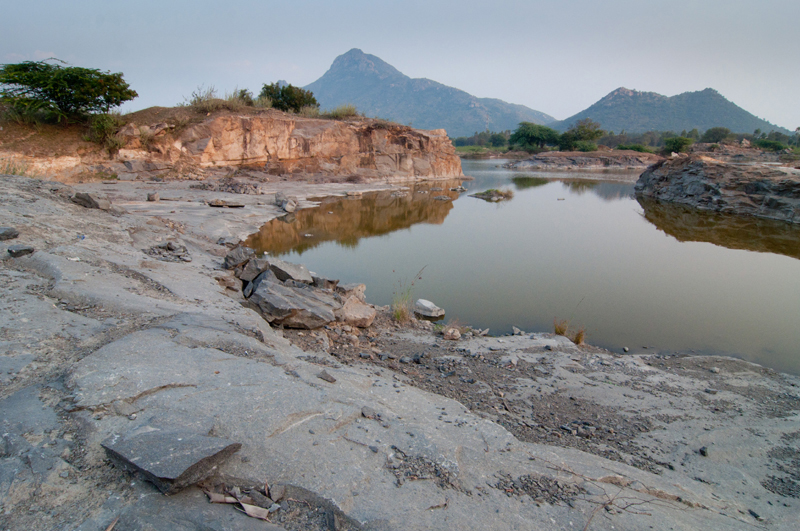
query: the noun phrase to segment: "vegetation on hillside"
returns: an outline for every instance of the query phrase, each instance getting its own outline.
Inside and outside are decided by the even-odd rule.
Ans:
[[[45,61],[26,61],[16,64],[5,64],[0,67],[0,98],[5,106],[21,121],[49,121],[86,122],[92,114],[108,113],[111,109],[135,98],[139,95],[124,81],[122,73],[103,72],[96,69],[68,66],[55,58]]]

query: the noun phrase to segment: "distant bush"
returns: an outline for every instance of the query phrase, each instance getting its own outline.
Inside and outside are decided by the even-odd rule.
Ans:
[[[321,114],[322,117],[331,119],[340,120],[342,119],[358,117],[359,115],[358,111],[355,105],[349,104],[343,104],[331,110],[325,112]]]
[[[615,149],[620,150],[628,150],[645,153],[652,153],[654,151],[645,146],[640,144],[618,144]]]
[[[723,127],[715,127],[709,129],[704,132],[700,139],[700,142],[707,143],[716,143],[720,142],[728,137],[731,133],[730,129]]]
[[[598,148],[596,143],[588,141],[583,140],[575,142],[573,149],[583,152],[590,152],[597,151]]]
[[[0,66],[0,98],[19,114],[25,115],[40,112],[57,121],[85,120],[88,115],[100,112],[108,113],[110,109],[139,96],[123,79],[122,73],[111,73],[87,68],[63,66],[45,61],[27,61],[17,64],[7,64]],[[55,59],[47,61],[62,62]]]
[[[678,153],[685,152],[688,148],[694,141],[692,139],[684,137],[671,137],[666,140],[664,150],[667,153]]]
[[[116,135],[123,124],[123,120],[120,114],[116,113],[105,113],[93,115],[90,119],[89,126],[89,133],[84,139],[101,145],[106,149],[109,154],[115,154],[125,143]]]
[[[558,132],[548,127],[528,122],[521,122],[516,130],[510,136],[508,140],[510,145],[523,146],[536,146],[543,149],[546,145],[556,145],[559,140],[559,136]]]
[[[764,150],[777,152],[783,150],[788,149],[788,146],[776,140],[762,139],[754,142],[753,144],[757,147]]]
[[[281,85],[277,83],[268,84],[264,84],[259,96],[269,98],[273,107],[279,110],[284,111],[300,112],[303,107],[320,107],[312,92],[301,88],[290,85]]]
[[[304,106],[297,111],[297,115],[308,118],[320,118],[320,111],[318,107],[309,105],[308,106]]]

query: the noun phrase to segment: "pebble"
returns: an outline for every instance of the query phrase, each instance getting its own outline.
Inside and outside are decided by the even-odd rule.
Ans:
[[[16,245],[12,245],[7,248],[7,251],[10,256],[15,258],[18,257],[33,253],[35,250],[33,246],[24,244],[18,244]]]
[[[715,374],[720,373],[720,369],[716,367],[712,367],[710,370],[710,372],[715,373]]]
[[[0,227],[0,240],[7,240],[17,238],[19,235],[19,231],[12,227]]]
[[[377,446],[371,445],[373,446],[369,446],[369,449],[374,453],[378,453],[379,450]]]
[[[324,370],[323,370],[316,376],[319,378],[330,383],[335,383],[337,380],[331,375]]]
[[[705,393],[713,395],[716,395],[718,391],[713,389],[707,388],[704,391]]]
[[[708,457],[709,452],[707,447],[705,446],[704,446],[699,449],[700,456]]]
[[[623,351],[627,353],[628,351],[629,353],[629,348],[627,347],[623,347]]]

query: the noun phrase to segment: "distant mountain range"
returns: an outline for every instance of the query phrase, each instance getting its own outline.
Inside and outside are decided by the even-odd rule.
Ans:
[[[586,109],[562,121],[558,121],[547,125],[562,132],[579,120],[589,118],[601,124],[603,130],[616,132],[640,133],[648,131],[671,131],[679,133],[683,130],[690,131],[696,127],[700,132],[713,127],[725,127],[734,132],[751,133],[757,129],[767,133],[773,130],[788,134],[788,130],[770,123],[753,115],[729,101],[711,87],[701,91],[684,93],[670,97],[651,92],[640,92],[620,87]]]
[[[312,91],[323,109],[330,109],[343,104],[354,104],[359,111],[370,117],[378,117],[424,129],[446,129],[450,137],[467,136],[487,130],[496,131],[515,130],[522,121],[545,125],[556,121],[553,117],[525,106],[508,103],[498,99],[478,98],[463,91],[428,79],[408,77],[376,56],[365,53],[358,49],[353,49],[336,58],[328,71],[321,78],[303,88]]]

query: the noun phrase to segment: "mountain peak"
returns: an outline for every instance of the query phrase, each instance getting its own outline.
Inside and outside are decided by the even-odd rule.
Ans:
[[[405,77],[402,73],[387,63],[376,56],[368,54],[357,48],[354,48],[343,54],[337,57],[332,64],[328,73],[335,74],[348,73],[357,73],[360,75],[374,75],[382,79],[390,77]]]

